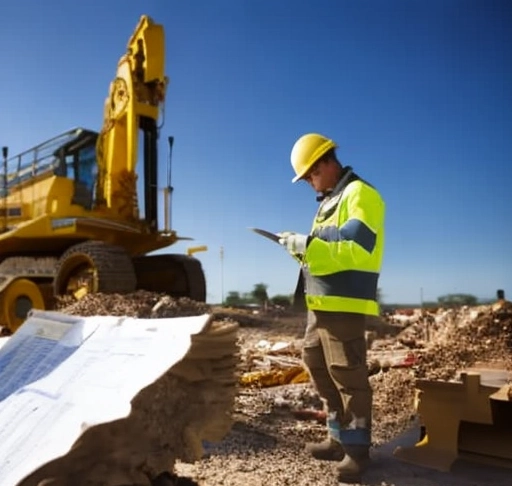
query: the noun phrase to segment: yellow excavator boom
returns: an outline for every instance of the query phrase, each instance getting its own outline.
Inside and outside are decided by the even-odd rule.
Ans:
[[[165,98],[168,81],[164,68],[165,62],[164,35],[163,26],[156,24],[147,16],[142,16],[128,43],[127,52],[119,60],[115,79],[111,82],[108,96],[105,102],[103,127],[100,132],[97,143],[98,183],[96,191],[97,205],[115,209],[119,214],[128,219],[138,219],[138,211],[136,193],[136,168],[138,156],[138,141],[139,129],[146,135],[156,137],[156,124]]]

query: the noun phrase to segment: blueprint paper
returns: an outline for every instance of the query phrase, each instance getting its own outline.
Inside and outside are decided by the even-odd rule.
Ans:
[[[55,312],[33,311],[22,327],[0,347],[0,439],[0,486],[14,486],[39,467],[56,458],[66,454],[81,434],[89,427],[125,417],[130,413],[130,402],[139,391],[153,382],[184,357],[190,348],[192,336],[206,330],[211,315],[162,319],[140,319],[110,316],[90,317],[69,316]]]

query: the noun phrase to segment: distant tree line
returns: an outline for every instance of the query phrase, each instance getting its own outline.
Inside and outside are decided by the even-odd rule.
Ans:
[[[271,305],[287,308],[291,307],[293,300],[293,295],[288,295],[278,294],[270,297],[268,294],[268,285],[264,283],[256,283],[250,292],[229,291],[225,299],[224,304],[232,307],[252,305],[257,305],[264,307]],[[473,306],[478,304],[479,300],[475,295],[463,293],[453,293],[439,296],[436,301],[427,301],[422,303],[423,307],[427,308],[434,307],[446,307]],[[410,304],[385,304],[382,302],[383,298],[382,288],[377,290],[377,299],[383,308],[392,307],[396,308],[405,307],[410,307]]]
[[[463,305],[472,306],[477,305],[478,301],[477,297],[470,294],[459,293],[455,294],[448,294],[438,297],[438,302],[440,306],[444,307],[448,307],[465,306]]]
[[[243,293],[236,291],[229,291],[225,299],[224,304],[228,306],[235,307],[251,305],[256,304],[262,307],[266,307],[270,304],[275,306],[279,306],[284,308],[288,308],[291,306],[293,299],[293,295],[282,295],[280,294],[269,297],[267,290],[268,290],[268,285],[261,283],[254,284],[253,291]]]
[[[490,301],[481,301],[475,296],[471,294],[461,293],[454,293],[450,294],[446,294],[438,297],[436,301],[425,301],[420,304],[424,308],[437,308],[441,307],[446,308],[451,308],[465,306],[474,306],[480,303],[486,303]],[[390,304],[386,303],[381,305],[385,309],[411,307],[411,304]]]
[[[268,306],[269,304],[285,308],[289,308],[293,303],[293,294],[287,295],[279,294],[269,297],[267,290],[268,290],[268,285],[264,283],[258,283],[253,286],[253,290],[249,292],[229,291],[224,301],[224,305],[234,307],[244,306],[257,304],[262,307]],[[380,287],[377,291],[377,299],[380,303],[382,295]]]

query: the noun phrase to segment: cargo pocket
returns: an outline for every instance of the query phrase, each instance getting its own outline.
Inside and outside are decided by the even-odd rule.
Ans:
[[[343,368],[348,369],[357,368],[362,366],[366,366],[366,344],[364,336],[359,337],[348,340],[342,340],[325,329],[319,329],[318,332],[324,349],[325,357],[329,367]]]

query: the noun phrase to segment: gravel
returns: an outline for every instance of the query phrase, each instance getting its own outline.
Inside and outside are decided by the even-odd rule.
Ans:
[[[285,485],[304,485],[334,486],[339,484],[336,479],[336,464],[312,460],[304,451],[304,442],[324,440],[326,430],[321,420],[298,421],[292,412],[298,408],[320,410],[321,402],[310,383],[264,388],[242,388],[237,398],[234,412],[235,424],[230,433],[220,444],[210,445],[204,458],[194,464],[177,464],[179,473],[195,480],[200,486]],[[512,308],[497,309],[485,308],[442,312],[437,316],[426,315],[413,327],[391,329],[387,322],[379,329],[373,345],[375,349],[398,351],[405,349],[413,350],[417,358],[416,365],[408,367],[383,367],[369,378],[374,391],[373,430],[373,450],[388,443],[412,428],[417,422],[414,405],[415,393],[414,383],[417,378],[440,379],[455,379],[457,370],[481,363],[512,369]],[[366,484],[383,486],[428,485],[464,486],[508,484],[507,474],[466,472],[450,475],[399,465],[396,460],[390,459],[389,469],[377,470]],[[289,341],[299,350],[304,326],[304,321],[295,317],[272,318],[268,320],[240,314],[240,322],[249,322],[239,330],[243,362],[246,370],[252,369],[249,362],[254,349],[262,339],[272,342]]]
[[[270,387],[246,386],[239,388],[232,413],[233,427],[220,443],[203,443],[205,452],[203,458],[191,463],[178,461],[172,476],[168,476],[168,485],[233,486],[300,486],[304,485],[334,486],[339,484],[336,480],[336,464],[309,458],[304,451],[304,442],[322,440],[325,436],[320,400],[310,382]],[[372,325],[372,350],[391,352],[411,351],[415,357],[414,365],[403,367],[381,366],[369,376],[374,392],[373,428],[373,454],[378,457],[379,446],[384,446],[415,424],[414,383],[417,378],[452,380],[457,379],[457,370],[481,364],[512,370],[512,304],[496,307],[484,307],[444,311],[423,315],[412,325],[398,326],[388,322]],[[138,317],[168,317],[212,313],[216,321],[234,321],[239,323],[238,340],[240,352],[240,373],[253,370],[255,350],[261,341],[289,343],[298,357],[304,326],[303,317],[281,313],[257,315],[250,312],[216,308],[184,299],[175,300],[163,295],[140,291],[124,296],[91,295],[78,302],[60,301],[62,311],[84,315],[103,314],[126,315]],[[488,481],[474,476],[439,476],[430,471],[409,469],[404,473],[399,461],[391,461],[391,469],[380,470],[365,484],[378,486],[439,485],[445,486],[506,485],[506,481],[489,475]],[[299,420],[294,412],[299,409],[317,412],[311,420]]]

